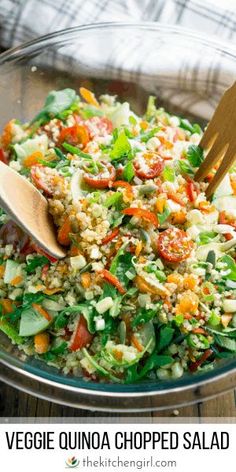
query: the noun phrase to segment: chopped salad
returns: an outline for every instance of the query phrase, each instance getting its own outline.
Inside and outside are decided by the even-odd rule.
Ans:
[[[91,91],[81,87],[79,96],[71,89],[50,92],[42,109],[29,123],[22,123],[15,119],[6,124],[0,139],[0,160],[30,181],[47,198],[50,212],[54,220],[58,241],[68,251],[65,259],[57,260],[42,250],[2,210],[0,214],[0,328],[21,351],[23,355],[32,356],[60,369],[66,374],[84,377],[92,381],[130,383],[142,380],[163,380],[180,378],[186,372],[194,373],[213,369],[220,359],[232,357],[236,355],[236,169],[232,168],[215,193],[211,202],[207,200],[204,192],[214,173],[209,174],[205,182],[197,183],[192,179],[205,156],[199,145],[202,134],[200,126],[156,107],[154,96],[149,98],[146,112],[142,117],[131,111],[129,102],[121,103],[114,96],[104,95],[97,99]]]

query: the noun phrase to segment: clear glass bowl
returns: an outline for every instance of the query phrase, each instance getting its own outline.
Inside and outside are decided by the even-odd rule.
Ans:
[[[232,84],[236,76],[236,52],[219,43],[176,27],[161,26],[153,23],[139,24],[111,24],[107,23],[73,28],[46,36],[4,53],[0,57],[0,95],[1,105],[0,128],[13,117],[26,120],[34,116],[41,107],[47,93],[52,89],[71,87],[77,89],[82,85],[92,88],[98,96],[101,93],[117,94],[121,100],[129,100],[136,111],[142,113],[145,109],[147,97],[151,93],[157,95],[159,104],[164,105],[167,110],[195,119],[204,124],[210,116],[223,91]],[[192,375],[186,375],[181,379],[169,381],[151,381],[130,385],[120,385],[89,383],[82,379],[63,375],[55,369],[31,358],[25,359],[1,332],[0,334],[0,378],[21,389],[44,398],[76,407],[88,408],[97,410],[134,411],[169,408],[213,396],[234,387],[236,383],[236,363],[233,359],[220,363],[213,371]]]

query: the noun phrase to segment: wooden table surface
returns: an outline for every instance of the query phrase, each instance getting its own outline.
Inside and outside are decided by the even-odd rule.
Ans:
[[[200,423],[202,417],[225,417],[236,418],[236,391],[231,391],[228,393],[217,397],[197,404],[179,408],[176,411],[172,409],[159,412],[124,414],[115,414],[111,412],[107,413],[99,412],[91,412],[87,410],[76,409],[58,405],[53,403],[42,400],[21,392],[0,382],[0,417],[112,417],[122,417],[126,416],[133,417],[148,417],[152,418],[159,417],[173,417],[177,415],[181,417],[190,417],[199,418]]]

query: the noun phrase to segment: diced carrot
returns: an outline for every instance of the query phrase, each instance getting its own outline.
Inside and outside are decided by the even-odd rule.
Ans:
[[[34,345],[35,351],[39,354],[43,354],[47,352],[49,348],[50,342],[50,337],[48,333],[44,332],[45,333],[41,333],[34,336]]]
[[[40,159],[43,159],[43,155],[42,152],[38,151],[35,151],[30,155],[25,158],[23,162],[23,165],[28,168],[34,166],[32,165],[37,165],[40,161]]]
[[[163,213],[164,209],[166,205],[166,201],[167,201],[165,196],[159,196],[156,201],[155,204],[156,211],[159,213]]]
[[[10,284],[13,286],[16,286],[20,284],[22,282],[23,278],[23,277],[19,275],[15,277],[11,280]]]
[[[186,221],[186,213],[183,211],[179,211],[172,214],[172,223],[175,224],[184,224]]]
[[[183,279],[182,275],[176,272],[173,272],[167,276],[167,281],[168,283],[172,283],[176,284],[179,288],[182,288],[183,286]]]
[[[100,106],[93,92],[84,87],[80,87],[79,92],[80,90],[80,94],[85,101],[91,105],[96,106],[94,107],[98,107]]]
[[[184,314],[184,319],[189,320],[193,318],[193,316],[191,314],[187,313]]]
[[[90,287],[91,283],[91,276],[89,272],[85,272],[81,274],[81,283],[83,287],[84,288],[86,289]]]
[[[206,213],[210,213],[214,211],[215,211],[215,207],[207,201],[201,201],[198,206],[201,211]]]
[[[73,244],[70,249],[70,256],[76,256],[80,254],[81,253],[78,247],[74,244]]]
[[[146,130],[148,128],[149,124],[147,121],[141,121],[140,124],[140,128],[141,126],[142,130]]]
[[[184,278],[184,288],[187,290],[194,290],[196,288],[198,281],[197,277],[194,277],[196,276],[190,274],[185,277]]]
[[[131,344],[140,352],[144,351],[143,350],[143,347],[141,343],[139,341],[137,337],[137,335],[136,337],[134,333],[131,338]]]
[[[67,246],[69,245],[71,241],[69,236],[71,232],[71,222],[69,217],[66,217],[66,218],[63,224],[59,229],[58,234],[58,241],[61,245],[65,246]]]
[[[198,296],[193,292],[189,291],[187,292],[186,292],[181,296],[180,301],[176,306],[176,314],[194,313],[197,311],[199,302]]]
[[[195,334],[199,334],[206,335],[207,333],[203,328],[199,327],[200,328],[196,328],[192,330],[192,333]]]
[[[142,250],[142,241],[138,241],[135,251],[135,255],[137,258],[140,254]]]
[[[234,195],[236,195],[236,179],[231,176],[230,177],[230,182],[233,192]]]
[[[32,306],[36,311],[46,319],[49,321],[51,321],[52,318],[51,317],[47,311],[41,307],[42,306],[36,303],[33,303]]]
[[[12,138],[12,128],[14,121],[15,120],[10,120],[5,126],[3,130],[3,132],[1,138],[1,143],[6,150],[11,142]]]
[[[123,357],[123,355],[122,351],[116,350],[114,350],[113,353],[116,360],[121,361],[122,361]]]
[[[5,272],[5,267],[3,263],[1,266],[0,264],[0,278],[2,278],[3,277]]]
[[[9,299],[1,299],[0,302],[1,306],[2,304],[4,314],[7,314],[12,312],[14,308],[14,306],[11,300]]]

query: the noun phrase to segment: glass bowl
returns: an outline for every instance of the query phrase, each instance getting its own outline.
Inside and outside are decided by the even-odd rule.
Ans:
[[[97,95],[101,93],[117,94],[121,100],[129,100],[136,112],[141,113],[145,110],[147,98],[150,93],[157,95],[159,104],[165,106],[168,111],[206,123],[222,93],[236,78],[236,51],[221,43],[176,27],[162,26],[153,23],[137,24],[106,23],[72,28],[46,36],[4,53],[0,57],[0,95],[1,105],[0,128],[13,117],[23,120],[29,120],[41,107],[45,97],[50,90],[68,87],[77,89],[82,85],[93,89]],[[219,363],[214,370],[194,375],[187,374],[180,379],[168,381],[146,381],[131,385],[114,385],[106,383],[89,383],[82,379],[65,375],[37,360],[23,357],[1,332],[0,335],[0,379],[20,389],[43,398],[71,406],[96,410],[123,411],[140,411],[169,408],[209,398],[236,386],[236,363],[233,359]]]

